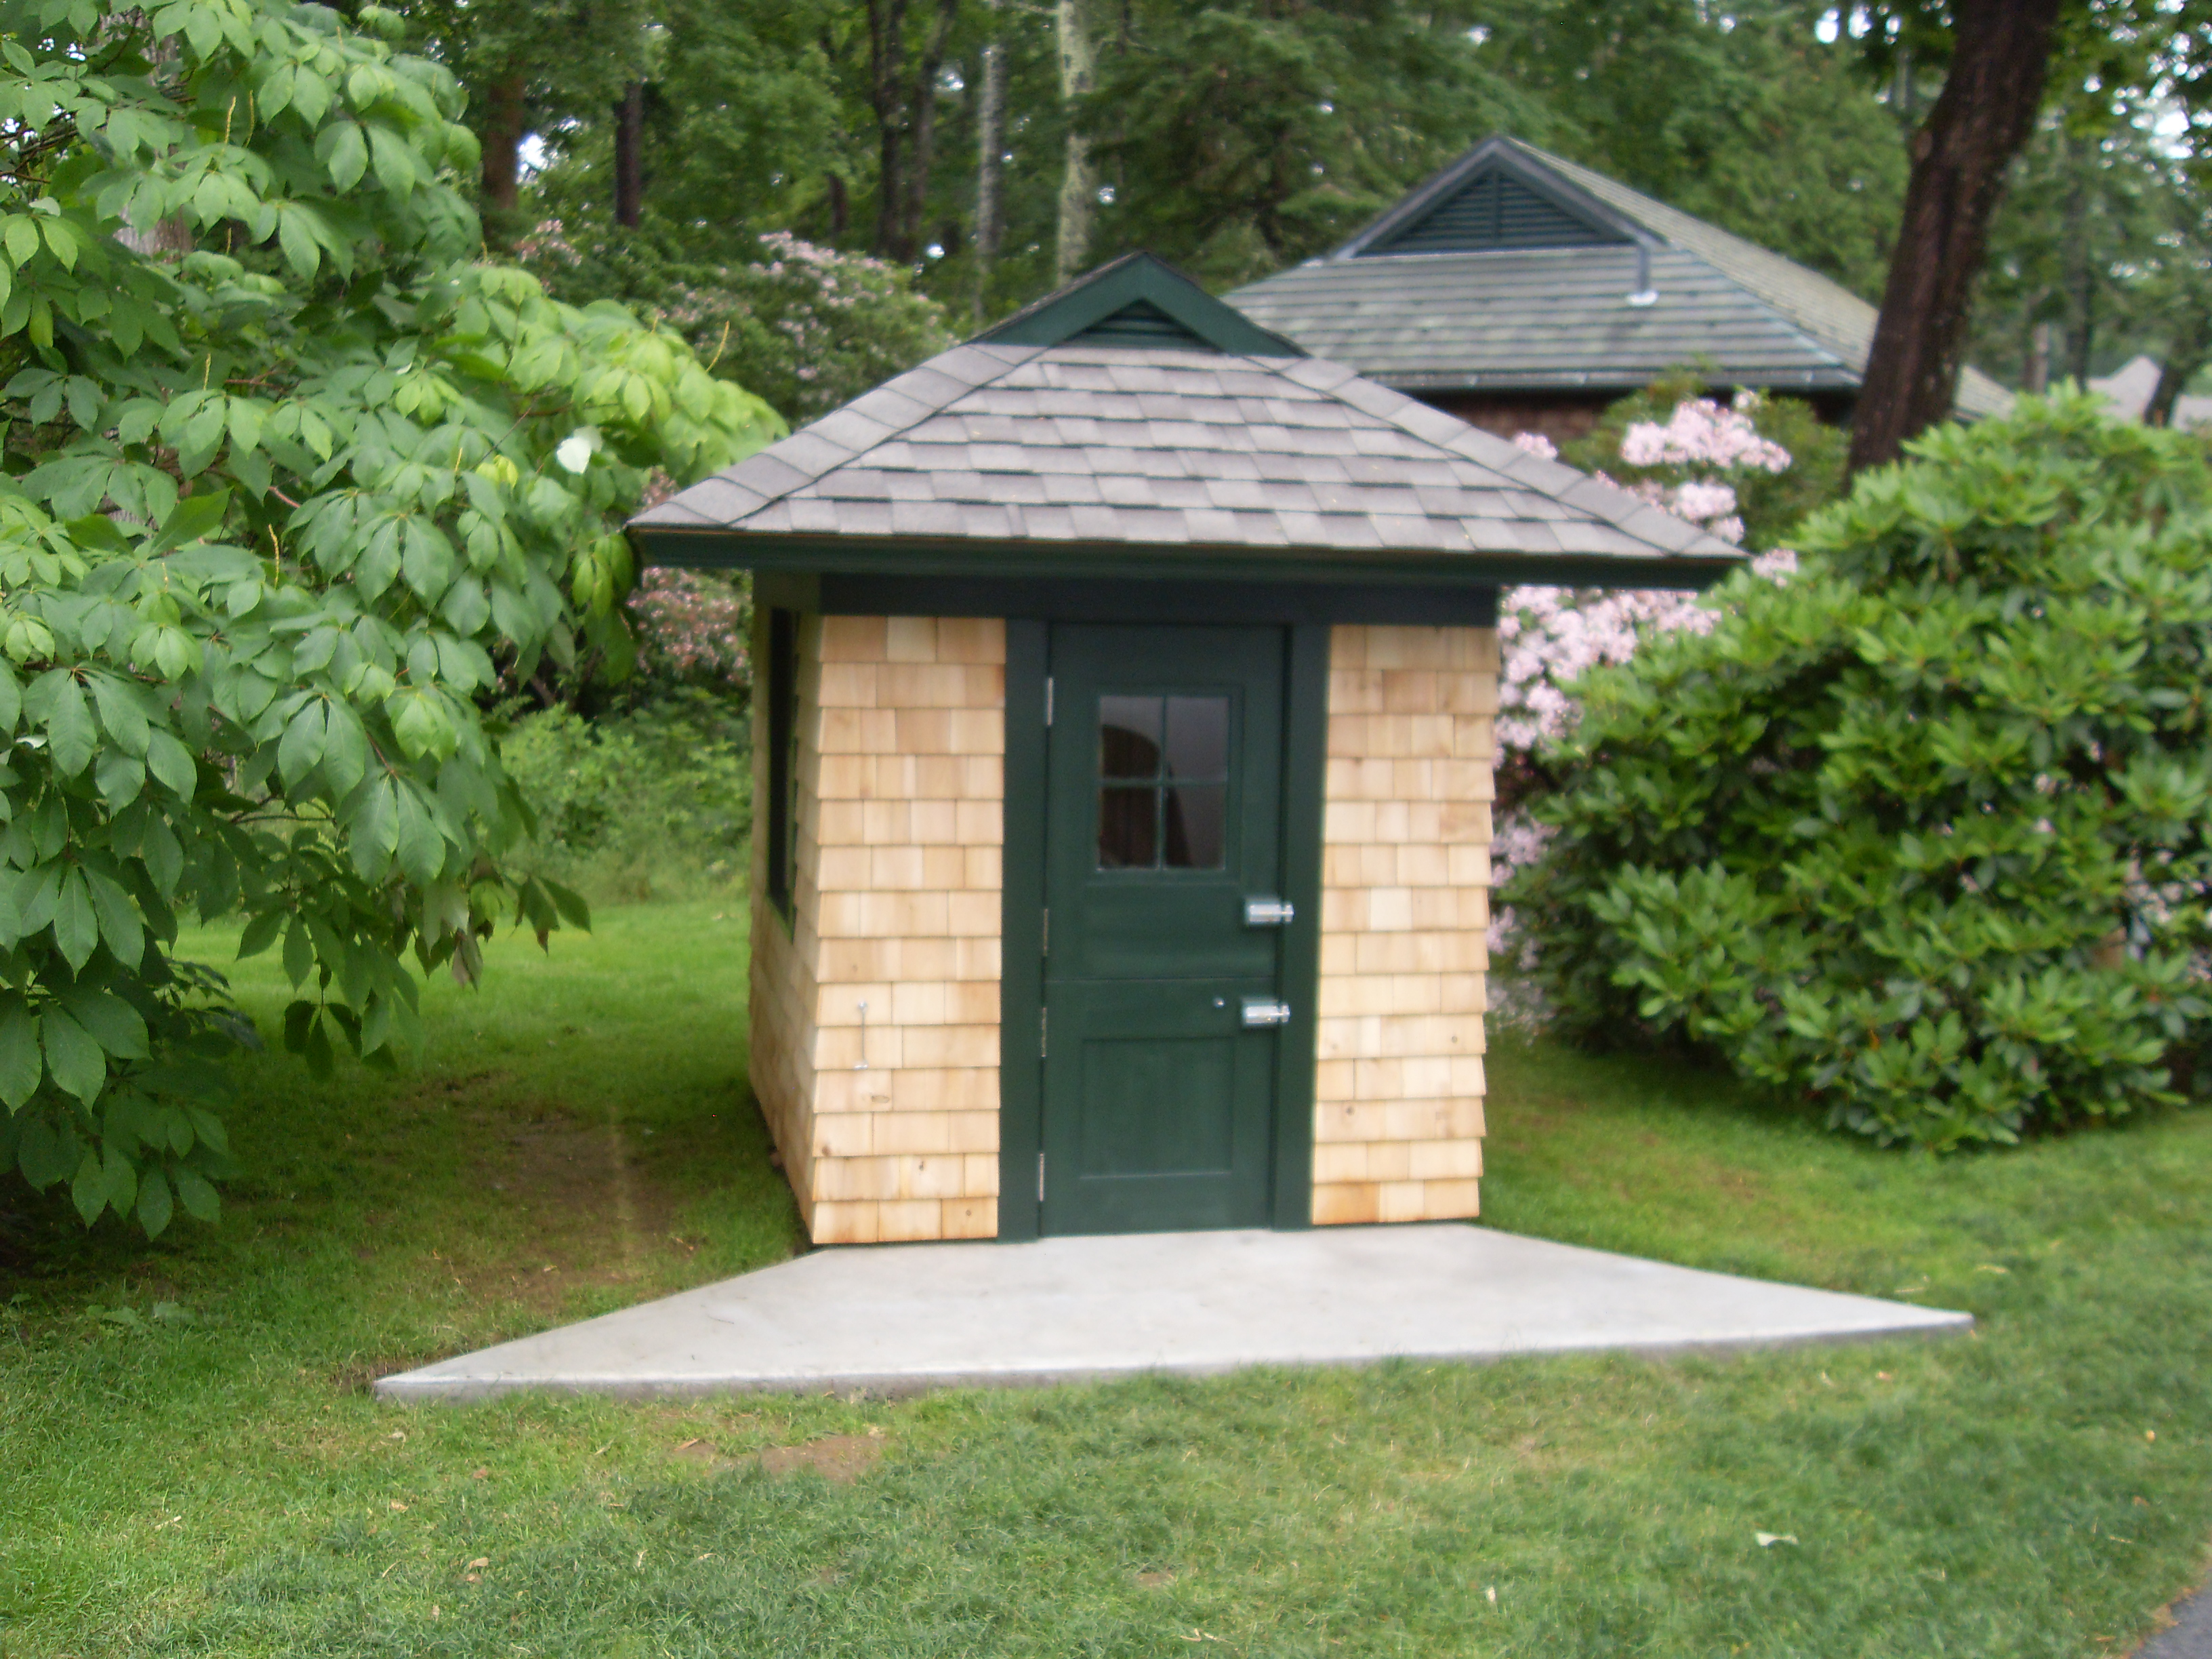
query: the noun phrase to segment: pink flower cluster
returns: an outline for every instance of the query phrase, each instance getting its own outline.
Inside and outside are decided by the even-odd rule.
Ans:
[[[717,681],[742,685],[750,681],[747,608],[740,594],[729,585],[684,570],[649,568],[629,604],[640,648],[640,669],[655,678],[691,681]]]
[[[1495,738],[1501,750],[1528,753],[1570,732],[1580,717],[1580,704],[1569,690],[1580,676],[1597,667],[1626,664],[1644,638],[1673,631],[1710,632],[1720,614],[1692,593],[1658,590],[1595,590],[1525,586],[1501,593],[1499,633],[1503,660]],[[1620,459],[1628,466],[1685,468],[1693,475],[1674,481],[1601,479],[1734,544],[1744,534],[1734,486],[1714,474],[1748,468],[1779,473],[1793,464],[1787,450],[1757,434],[1749,416],[1756,403],[1745,393],[1726,410],[1709,399],[1684,399],[1667,423],[1633,422],[1624,435]],[[1490,932],[1491,951],[1508,976],[1493,992],[1495,1011],[1505,1024],[1534,1027],[1542,1024],[1543,1011],[1513,987],[1511,975],[1533,968],[1534,939],[1521,933],[1510,907],[1494,912]],[[1540,858],[1553,831],[1515,809],[1498,815],[1491,849],[1493,886]],[[1752,560],[1753,572],[1779,582],[1797,568],[1795,553],[1778,549]],[[1550,460],[1557,448],[1540,434],[1522,433],[1512,440],[1517,447]]]
[[[1628,426],[1620,446],[1621,462],[1632,466],[1686,466],[1719,470],[1754,469],[1779,474],[1793,465],[1790,452],[1758,433],[1751,416],[1757,404],[1756,394],[1744,391],[1726,408],[1706,398],[1679,402],[1667,424],[1639,421]]]

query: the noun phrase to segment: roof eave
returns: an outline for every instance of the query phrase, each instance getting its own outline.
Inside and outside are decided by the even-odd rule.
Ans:
[[[1640,372],[1564,370],[1477,372],[1451,369],[1395,374],[1387,370],[1369,371],[1366,377],[1406,393],[1588,391],[1626,395],[1644,389],[1675,369],[1654,368]],[[1683,366],[1713,384],[1763,388],[1856,392],[1861,385],[1858,377],[1844,368],[1777,370],[1722,364],[1698,363]]]
[[[1083,542],[948,540],[770,534],[713,526],[633,526],[628,532],[642,564],[667,568],[945,578],[1165,580],[1367,583],[1401,586],[1479,586],[1524,584],[1702,590],[1747,563],[1741,552],[1646,555],[1443,551],[1434,549],[1328,549]]]

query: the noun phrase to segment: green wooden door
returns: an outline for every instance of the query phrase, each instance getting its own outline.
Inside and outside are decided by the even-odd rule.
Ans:
[[[1285,633],[1270,628],[1069,626],[1053,629],[1049,662],[1054,712],[1048,737],[1041,1227],[1045,1233],[1096,1233],[1267,1225],[1277,1049],[1282,928],[1268,918],[1280,878]]]

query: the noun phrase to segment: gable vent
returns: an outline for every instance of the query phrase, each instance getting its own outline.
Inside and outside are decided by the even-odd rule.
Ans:
[[[1184,349],[1218,353],[1219,349],[1148,301],[1139,299],[1101,319],[1066,339],[1066,344]]]
[[[1628,239],[1570,212],[1505,173],[1494,171],[1478,175],[1412,221],[1359,251],[1361,257],[1372,255],[1565,247],[1620,242]]]

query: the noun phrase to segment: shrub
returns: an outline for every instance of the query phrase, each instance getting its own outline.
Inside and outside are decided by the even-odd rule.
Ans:
[[[681,251],[691,238],[564,225],[557,218],[541,224],[516,247],[517,258],[558,297],[618,296],[682,335],[718,373],[738,378],[795,425],[824,414],[953,343],[944,308],[914,289],[910,271],[882,260],[821,246],[781,231],[759,236],[735,259],[705,263]]]
[[[1594,1039],[1627,1030],[1712,1047],[1744,1075],[1826,1105],[1832,1126],[1941,1149],[2102,1117],[2172,1098],[2173,1052],[2203,1033],[2212,771],[2203,671],[2212,637],[2212,469],[2191,437],[2106,421],[2091,399],[2027,400],[2006,421],[1939,428],[1803,528],[1808,564],[1785,585],[1731,578],[1712,629],[1647,640],[1631,663],[1588,678],[1583,721],[1551,759],[1561,787],[1534,807],[1555,833],[1540,860],[1512,877],[1504,898],[1541,926],[1531,944],[1535,976],[1569,1032]]]
[[[740,881],[751,822],[749,734],[741,705],[696,690],[678,691],[641,709],[588,720],[561,706],[520,719],[501,743],[501,761],[537,815],[536,862],[555,878],[598,900],[615,902],[684,896]]]

